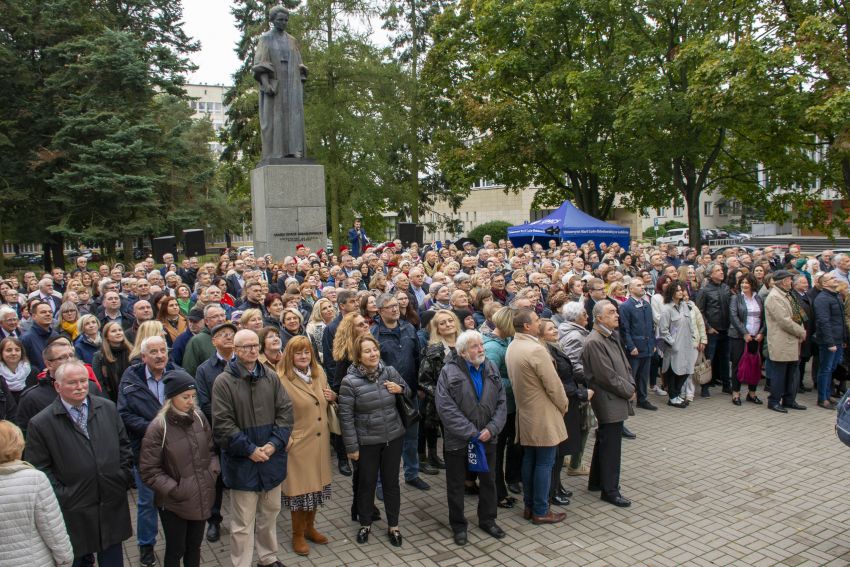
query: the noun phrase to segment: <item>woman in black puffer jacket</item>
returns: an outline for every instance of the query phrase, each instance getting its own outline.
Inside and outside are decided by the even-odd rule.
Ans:
[[[400,495],[398,476],[405,430],[396,407],[396,395],[411,396],[411,390],[394,368],[382,364],[380,357],[380,346],[377,340],[369,334],[355,339],[353,357],[354,361],[340,386],[338,402],[343,441],[350,459],[355,462],[358,477],[356,497],[361,528],[357,536],[357,543],[366,543],[371,529],[373,506],[379,471],[381,475],[389,537],[392,544],[397,547],[401,545],[402,539],[398,526]]]

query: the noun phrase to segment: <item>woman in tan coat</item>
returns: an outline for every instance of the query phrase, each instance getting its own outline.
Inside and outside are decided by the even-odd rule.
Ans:
[[[292,402],[295,419],[291,437],[292,442],[288,450],[287,476],[282,486],[283,504],[291,509],[293,550],[300,555],[310,554],[307,540],[320,544],[328,543],[328,539],[316,530],[314,524],[318,507],[331,498],[331,478],[328,415],[328,403],[335,401],[337,396],[329,387],[324,373],[313,354],[310,338],[302,335],[292,337],[287,344],[278,367],[278,374],[287,393]]]

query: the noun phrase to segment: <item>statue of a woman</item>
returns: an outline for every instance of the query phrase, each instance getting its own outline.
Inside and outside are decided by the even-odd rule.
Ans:
[[[276,6],[268,12],[272,28],[260,37],[254,57],[252,72],[259,85],[259,110],[262,144],[262,161],[285,157],[306,158],[306,148],[303,103],[303,85],[307,77],[307,69],[303,64],[296,40],[286,30],[290,12],[284,6]]]

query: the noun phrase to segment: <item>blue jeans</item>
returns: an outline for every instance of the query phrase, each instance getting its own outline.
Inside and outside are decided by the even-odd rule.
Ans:
[[[547,514],[549,509],[549,492],[551,481],[552,469],[554,464],[557,447],[543,447],[523,446],[522,476],[524,504],[526,508],[530,508],[535,516],[543,516]]]
[[[137,540],[139,546],[155,545],[158,526],[158,515],[155,503],[153,490],[142,482],[137,466],[133,468],[137,490]]]
[[[418,433],[419,429],[419,421],[407,429],[404,437],[402,453],[404,476],[405,481],[410,481],[419,477]]]
[[[731,389],[730,372],[730,341],[726,330],[721,332],[708,334],[708,342],[706,346],[705,355],[706,359],[710,360],[712,365],[712,381],[718,381],[726,389]]]
[[[819,364],[816,382],[819,402],[828,401],[832,390],[832,376],[833,372],[843,360],[843,347],[839,345],[834,353],[830,351],[828,345],[818,345],[819,351]]]

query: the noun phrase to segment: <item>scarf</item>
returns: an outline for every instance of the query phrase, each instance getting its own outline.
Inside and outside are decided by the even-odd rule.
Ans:
[[[177,337],[185,331],[187,327],[186,319],[182,316],[178,316],[176,326],[171,320],[165,319],[163,322],[163,326],[170,338],[172,344],[176,341]]]
[[[505,305],[507,304],[507,289],[498,290],[494,288],[491,288],[491,291],[494,297],[500,304]]]
[[[24,361],[20,361],[15,371],[11,371],[4,363],[0,362],[0,374],[5,380],[9,388],[13,392],[20,392],[26,387],[26,380],[30,373],[31,367],[29,363]]]
[[[312,380],[311,373],[309,365],[306,373],[301,372],[298,368],[294,367],[293,368],[294,373],[304,382],[309,385],[312,384]]]
[[[76,321],[72,323],[62,320],[60,324],[60,328],[64,331],[70,335],[72,343],[79,336],[79,332]]]
[[[353,365],[366,379],[372,382],[376,382],[381,373],[383,369],[383,364],[379,362],[378,366],[372,371],[370,371],[364,366],[360,362]]]

